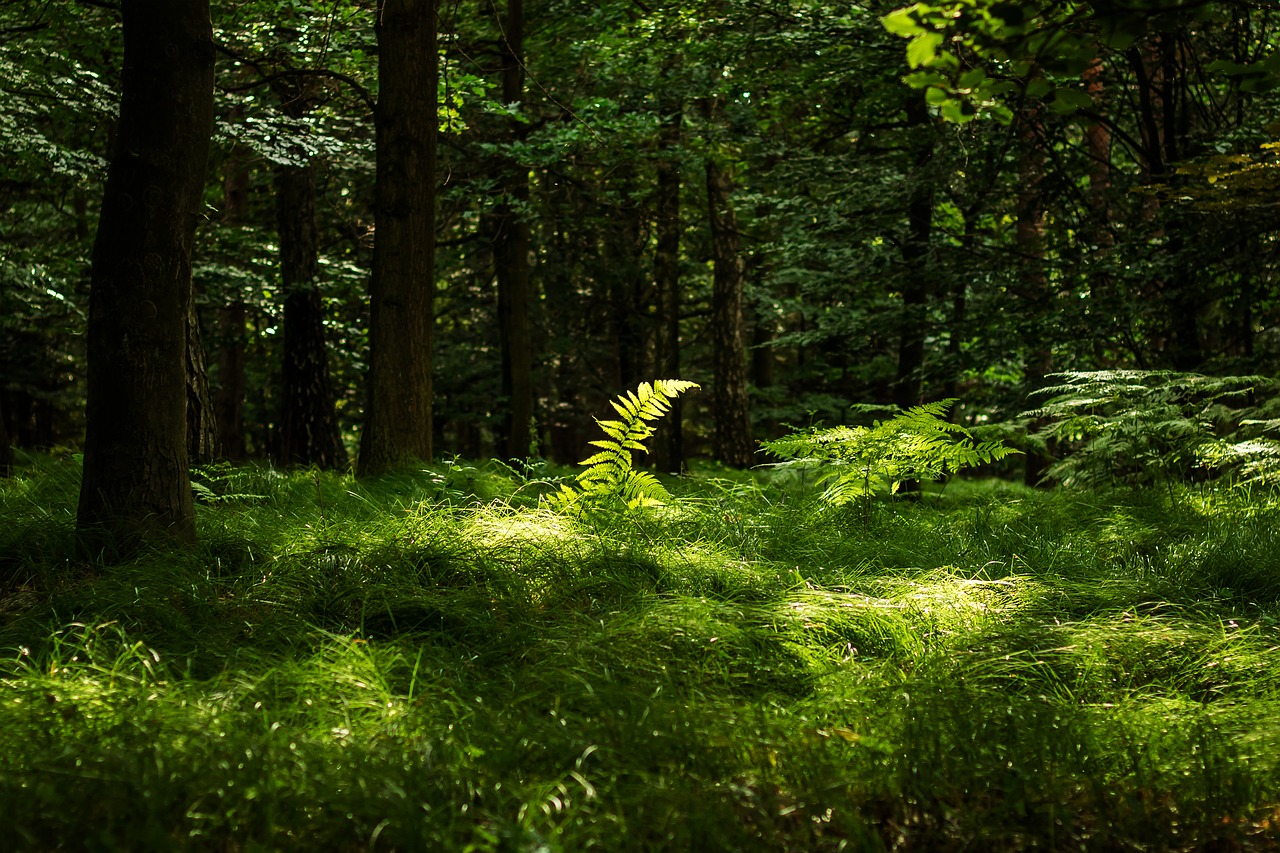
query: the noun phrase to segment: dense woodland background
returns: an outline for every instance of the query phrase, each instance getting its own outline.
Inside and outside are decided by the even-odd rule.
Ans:
[[[827,5],[807,0],[274,0],[0,0],[0,645],[0,819],[13,850],[800,851],[1080,850],[1277,851],[1280,841],[1280,306],[1276,269],[1280,4],[1258,0],[944,0]]]
[[[957,417],[969,424],[1012,421],[1052,371],[1129,368],[1274,375],[1279,357],[1274,195],[1268,192],[1276,114],[1270,64],[1280,12],[1261,2],[1005,6],[985,44],[956,39],[952,84],[920,76],[937,64],[937,42],[902,39],[913,27],[881,21],[897,4],[717,0],[685,3],[513,0],[439,4],[431,448],[438,454],[579,461],[608,399],[646,379],[677,376],[703,385],[657,440],[656,463],[673,472],[694,455],[743,466],[759,461],[755,444],[794,425],[847,423],[852,403],[910,404],[958,396]],[[375,112],[392,74],[424,105],[432,69],[380,68],[374,2],[214,2],[215,126],[194,248],[188,415],[191,457],[344,467],[357,449],[366,416],[370,277],[375,239]],[[86,1],[0,4],[0,401],[5,429],[18,448],[76,447],[83,440],[90,255],[116,132],[123,42],[117,4]],[[991,40],[1039,10],[1053,38],[992,57]],[[973,72],[1002,86],[985,104]]]

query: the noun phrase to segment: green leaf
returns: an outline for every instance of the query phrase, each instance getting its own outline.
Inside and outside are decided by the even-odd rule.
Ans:
[[[913,37],[926,31],[915,18],[912,14],[914,7],[907,7],[891,12],[884,16],[880,20],[885,29],[892,34],[904,37]]]
[[[1053,102],[1049,103],[1049,108],[1054,112],[1061,115],[1067,115],[1072,114],[1080,110],[1092,107],[1092,99],[1087,93],[1077,89],[1064,89],[1056,90]]]
[[[941,105],[940,112],[945,121],[960,124],[968,123],[977,116],[977,107],[967,100],[955,99],[949,99]]]
[[[658,380],[651,383],[643,383],[633,392],[624,393],[610,403],[622,420],[596,421],[610,438],[593,440],[588,444],[602,449],[582,462],[585,469],[577,478],[577,489],[565,487],[559,492],[547,498],[549,504],[561,510],[609,501],[620,502],[629,509],[663,504],[669,496],[661,484],[652,474],[636,471],[633,466],[632,451],[648,452],[642,441],[654,434],[650,424],[671,409],[670,401],[685,391],[697,387],[695,383],[679,380]]]
[[[944,41],[943,35],[935,32],[925,31],[916,36],[909,42],[906,53],[909,66],[914,69],[932,63],[938,55],[938,49]]]

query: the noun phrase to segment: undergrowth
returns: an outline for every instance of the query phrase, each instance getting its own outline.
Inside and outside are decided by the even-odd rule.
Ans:
[[[1275,849],[1280,811],[1280,541],[1276,506],[1266,496],[1204,486],[1155,490],[1039,492],[1005,484],[950,483],[918,503],[878,500],[858,509],[826,503],[780,476],[710,471],[665,482],[673,507],[649,513],[586,505],[576,515],[549,511],[539,499],[559,487],[556,477],[460,461],[405,469],[377,480],[253,467],[207,471],[199,511],[200,545],[192,554],[152,553],[109,570],[77,562],[70,546],[76,463],[42,460],[0,485],[0,650],[0,808],[10,849],[514,850]]]

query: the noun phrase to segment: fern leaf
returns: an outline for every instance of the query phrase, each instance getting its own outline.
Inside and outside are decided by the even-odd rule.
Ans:
[[[655,433],[650,425],[672,409],[670,401],[685,391],[699,387],[695,383],[679,380],[657,380],[652,383],[642,382],[635,391],[627,391],[609,402],[619,420],[596,420],[607,437],[589,442],[591,446],[601,448],[581,463],[586,469],[576,477],[576,489],[562,484],[562,490],[551,499],[552,505],[564,508],[613,500],[621,501],[628,509],[663,504],[670,496],[653,474],[634,470],[632,452],[648,452],[643,442]]]

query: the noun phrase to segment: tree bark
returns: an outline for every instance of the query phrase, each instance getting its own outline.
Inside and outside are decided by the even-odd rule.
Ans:
[[[282,398],[279,457],[285,464],[314,465],[325,468],[341,468],[348,463],[336,417],[324,329],[324,307],[317,281],[319,273],[315,174],[311,163],[301,166],[277,166],[275,181],[281,276],[284,295]]]
[[[610,293],[610,327],[616,353],[618,390],[632,389],[649,377],[648,356],[649,350],[645,325],[647,295],[640,264],[642,224],[640,206],[630,200],[634,175],[631,167],[622,167],[618,192],[622,199],[610,212],[609,219],[615,226],[602,235],[601,255],[607,262]]]
[[[660,156],[656,168],[657,195],[655,200],[656,242],[653,264],[653,274],[657,295],[658,311],[655,350],[658,378],[681,379],[680,336],[681,286],[680,276],[681,200],[681,173],[676,151],[681,142],[684,101],[677,100],[666,105],[665,116],[659,135]],[[655,465],[666,472],[680,473],[685,465],[682,420],[682,400],[678,398],[672,403],[672,410],[660,428],[654,448]]]
[[[1085,149],[1088,160],[1087,170],[1088,182],[1085,196],[1090,221],[1084,231],[1090,255],[1086,260],[1087,268],[1092,268],[1089,278],[1090,287],[1089,300],[1091,312],[1099,318],[1121,317],[1114,278],[1098,266],[1113,249],[1114,239],[1111,228],[1112,212],[1112,141],[1110,129],[1101,119],[1090,121],[1084,128]],[[1095,114],[1101,117],[1107,108],[1103,60],[1099,56],[1085,70],[1082,77],[1086,94],[1090,96]],[[1100,367],[1112,360],[1108,352],[1111,336],[1106,328],[1095,329],[1094,351]]]
[[[745,269],[737,220],[731,201],[732,179],[725,167],[713,159],[708,159],[705,164],[708,207],[714,266],[711,325],[713,350],[713,452],[717,460],[734,467],[748,467],[754,462],[754,446],[752,442],[747,383],[743,309],[743,289]]]
[[[191,244],[200,208],[213,116],[214,54],[208,0],[122,0],[124,55],[120,118],[93,252],[88,340],[88,380],[84,468],[77,523],[83,545],[93,553],[129,553],[146,542],[193,543],[196,535],[187,463],[186,366]]]
[[[223,457],[230,460],[239,461],[246,459],[246,443],[244,419],[247,305],[238,298],[218,308],[217,386],[214,392],[214,408]],[[238,227],[243,220],[248,206],[249,172],[244,149],[236,144],[228,155],[223,184],[223,225],[229,228]]]
[[[366,419],[360,445],[359,474],[378,474],[410,460],[432,458],[432,374],[435,218],[435,158],[437,127],[437,92],[436,0],[380,0],[376,27],[379,49],[379,99],[376,110],[375,245],[371,288],[370,353]]]
[[[187,426],[188,459],[193,464],[203,464],[212,462],[220,456],[220,445],[215,407],[209,381],[206,352],[202,340],[200,315],[197,309],[195,289],[193,284],[188,301],[186,323],[187,344],[186,349]]]
[[[7,477],[11,475],[14,456],[11,440],[5,419],[3,405],[0,401],[0,477]]]
[[[526,212],[530,198],[528,170],[515,161],[506,161],[501,166],[502,198],[494,210],[493,251],[497,288],[503,394],[508,404],[500,439],[502,450],[508,458],[523,458],[529,455],[533,437],[534,399],[530,313],[532,304],[530,257],[531,234]],[[521,103],[524,97],[524,0],[508,0],[501,43],[503,99],[506,104]],[[509,133],[514,141],[523,135],[524,126],[512,119]]]
[[[1017,198],[1015,239],[1018,257],[1020,286],[1023,303],[1024,388],[1028,398],[1023,406],[1030,406],[1029,395],[1045,386],[1045,377],[1053,370],[1053,355],[1049,345],[1050,337],[1049,320],[1054,310],[1053,296],[1044,266],[1045,206],[1043,188],[1045,172],[1044,126],[1035,109],[1028,109],[1019,117],[1023,142],[1019,174],[1019,193]],[[1031,450],[1025,455],[1024,482],[1031,486],[1039,484],[1049,459]]]
[[[894,403],[903,409],[919,405],[922,397],[929,273],[926,268],[929,262],[934,200],[933,181],[925,173],[933,156],[934,146],[933,134],[929,128],[930,117],[924,99],[914,93],[906,104],[907,124],[921,138],[914,156],[913,185],[908,201],[906,238],[902,246],[903,271],[901,288],[903,311],[900,321],[897,372],[894,387]]]

